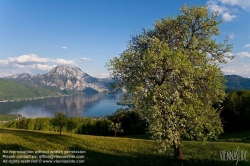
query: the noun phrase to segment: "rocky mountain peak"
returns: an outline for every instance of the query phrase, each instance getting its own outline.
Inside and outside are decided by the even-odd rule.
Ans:
[[[67,78],[74,78],[81,79],[81,78],[89,75],[87,74],[80,69],[76,67],[72,67],[60,65],[61,66],[58,66],[50,70],[47,74],[47,75],[51,75],[51,76],[55,75],[60,76]]]
[[[74,90],[83,91],[87,89],[91,89],[95,91],[100,92],[107,91],[108,89],[105,83],[104,83],[100,81],[96,78],[91,76],[84,72],[80,69],[76,67],[72,67],[60,65],[52,69],[46,74],[41,75],[34,77],[36,80],[47,86],[54,86],[61,89],[62,90]]]
[[[49,73],[53,73],[65,75],[63,74],[67,73],[80,73],[84,74],[84,72],[79,68],[75,67],[63,66],[65,65],[60,65],[50,70]]]
[[[105,82],[89,75],[80,69],[76,67],[72,67],[60,65],[50,70],[48,73],[35,75],[31,77],[29,74],[23,73],[25,74],[15,75],[8,78],[14,80],[14,79],[18,80],[22,79],[33,83],[34,85],[39,86],[43,85],[47,87],[55,87],[60,89],[61,90],[71,90],[84,92],[104,92],[109,90],[109,85]]]
[[[7,77],[7,78],[12,79],[28,79],[32,77],[30,74],[26,73],[21,73],[23,74],[18,74]]]

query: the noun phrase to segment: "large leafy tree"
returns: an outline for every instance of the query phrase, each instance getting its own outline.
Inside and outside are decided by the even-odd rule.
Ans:
[[[188,6],[184,5],[181,9],[181,13],[175,18],[174,17],[164,18],[160,21],[156,21],[152,30],[143,30],[142,33],[133,36],[124,52],[120,54],[120,57],[115,57],[107,63],[108,69],[110,70],[114,80],[112,85],[114,92],[122,87],[126,89],[125,100],[132,103],[141,114],[149,123],[149,131],[153,134],[153,138],[157,140],[162,145],[160,149],[163,152],[168,146],[173,145],[175,157],[179,159],[183,159],[183,155],[181,139],[183,137],[200,140],[206,140],[209,138],[215,138],[223,131],[218,109],[213,108],[213,104],[222,102],[225,96],[224,76],[219,65],[226,62],[225,57],[230,58],[227,53],[231,51],[232,46],[227,43],[227,38],[223,43],[219,43],[212,38],[219,35],[219,30],[218,25],[223,21],[217,21],[218,17],[217,13],[209,14],[207,7]]]

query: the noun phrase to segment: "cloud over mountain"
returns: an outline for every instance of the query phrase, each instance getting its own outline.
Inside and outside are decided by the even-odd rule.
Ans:
[[[0,59],[0,65],[2,66],[2,70],[0,72],[0,77],[3,77],[12,74],[18,74],[14,72],[17,71],[18,71],[18,73],[24,72],[29,73],[33,73],[35,69],[36,70],[48,71],[55,67],[55,66],[59,65],[78,66],[78,63],[85,61],[89,61],[92,59],[86,57],[75,59],[66,59],[58,58],[54,59],[45,57],[40,57],[35,54],[29,54],[25,55],[21,55],[17,57],[8,57],[5,59]],[[14,70],[14,69],[18,69],[19,70]]]

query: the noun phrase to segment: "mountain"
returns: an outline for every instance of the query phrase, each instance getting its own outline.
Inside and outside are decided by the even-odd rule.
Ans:
[[[226,82],[226,85],[229,91],[234,90],[250,90],[250,78],[244,78],[240,76],[236,75],[227,75],[225,76],[228,82]]]
[[[27,79],[31,78],[31,75],[26,73],[22,73],[24,74],[22,74],[13,75],[6,78],[10,79]]]
[[[95,78],[84,72],[80,69],[76,67],[61,66],[57,66],[45,74],[40,74],[32,76],[26,73],[10,76],[4,79],[0,79],[0,100],[26,99],[27,98],[56,96],[65,94],[86,93],[96,93],[109,91],[109,84],[113,80],[110,78]],[[238,90],[250,90],[250,78],[244,78],[240,76],[234,75],[226,75],[227,83],[226,81],[227,91]]]
[[[91,76],[84,72],[80,69],[66,66],[57,66],[49,71],[48,73],[44,74],[40,74],[32,76],[28,74],[21,74],[12,76],[5,78],[19,83],[23,85],[28,86],[42,87],[48,89],[52,89],[55,91],[59,90],[60,91],[66,92],[81,93],[93,93],[104,92],[109,90],[109,86],[107,82],[96,78]]]

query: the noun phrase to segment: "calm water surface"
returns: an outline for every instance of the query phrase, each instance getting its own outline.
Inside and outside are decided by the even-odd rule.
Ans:
[[[97,94],[90,95],[76,95],[60,97],[51,98],[36,100],[28,101],[24,101],[4,103],[0,103],[0,114],[20,114],[25,117],[29,118],[29,117],[33,118],[40,117],[53,117],[56,112],[61,112],[69,116],[78,116],[97,117],[110,115],[116,111],[120,108],[127,108],[123,106],[117,105],[117,101],[118,102],[122,100],[122,94],[113,95]]]

